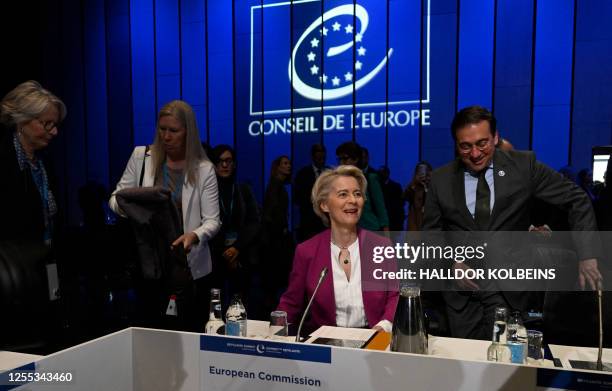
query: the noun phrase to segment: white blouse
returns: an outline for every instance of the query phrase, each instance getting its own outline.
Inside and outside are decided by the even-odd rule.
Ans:
[[[332,259],[332,269],[334,292],[336,308],[336,323],[338,327],[345,327],[356,328],[381,326],[387,332],[392,332],[392,325],[390,321],[386,320],[381,320],[378,324],[371,326],[368,325],[363,302],[363,298],[361,286],[361,268],[359,248],[359,241],[357,238],[348,248],[350,255],[350,261],[351,270],[349,282],[338,258],[341,250],[341,248],[335,244],[330,242]]]

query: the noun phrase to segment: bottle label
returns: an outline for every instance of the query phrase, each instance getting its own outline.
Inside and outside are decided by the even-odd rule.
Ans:
[[[219,321],[210,321],[206,324],[205,329],[205,333],[208,334],[218,334],[219,330],[224,326],[223,322]]]
[[[236,321],[227,321],[226,328],[226,335],[233,336],[240,336],[240,323]]]
[[[523,343],[517,342],[510,342],[507,344],[510,349],[511,355],[511,361],[512,363],[521,364],[523,363],[525,358],[524,355],[525,350],[525,346]]]
[[[166,315],[173,316],[178,316],[177,310],[176,303],[175,299],[171,297],[169,300],[169,302],[166,311]]]

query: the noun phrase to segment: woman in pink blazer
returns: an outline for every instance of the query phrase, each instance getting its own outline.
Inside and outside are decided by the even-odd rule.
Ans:
[[[299,322],[302,312],[313,293],[322,270],[327,267],[328,271],[312,304],[311,311],[310,328],[325,325],[344,327],[366,327],[384,330],[390,333],[398,299],[398,286],[394,282],[373,280],[373,270],[379,268],[389,270],[392,264],[386,263],[377,264],[372,261],[373,247],[378,246],[389,246],[391,241],[373,233],[357,227],[365,200],[367,182],[360,169],[350,166],[342,165],[333,170],[328,170],[322,173],[314,184],[311,197],[315,213],[322,219],[329,229],[298,245],[295,254],[287,290],[281,297],[278,309],[287,312],[290,324]]]

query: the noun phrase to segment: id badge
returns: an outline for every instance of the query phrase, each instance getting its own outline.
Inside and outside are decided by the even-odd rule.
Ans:
[[[237,238],[237,232],[227,232],[225,235],[224,245],[227,247],[229,247],[231,246],[236,242]]]

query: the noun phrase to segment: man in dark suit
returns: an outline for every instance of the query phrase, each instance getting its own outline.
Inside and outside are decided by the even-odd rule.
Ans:
[[[369,150],[365,147],[361,146],[361,160],[360,164],[361,164],[362,171],[366,177],[370,174],[374,173],[378,175],[381,174],[369,165]]]
[[[298,243],[310,238],[316,234],[323,231],[325,227],[318,216],[315,215],[311,200],[311,192],[315,181],[323,170],[330,168],[326,164],[326,148],[320,144],[314,144],[311,148],[311,155],[312,163],[300,169],[296,175],[294,186],[294,202],[298,205],[300,214],[300,221],[298,231]]]
[[[597,229],[595,217],[590,202],[582,190],[550,168],[535,160],[533,152],[505,151],[494,148],[498,141],[496,120],[488,110],[478,105],[462,109],[454,118],[451,127],[457,150],[457,159],[434,171],[425,207],[424,230],[467,231],[527,231],[530,225],[529,204],[531,199],[536,198],[560,207],[568,212],[571,229],[577,231],[593,231]],[[519,308],[515,304],[520,297],[491,289],[483,289],[475,280],[464,279],[455,281],[460,290],[449,290],[444,293],[452,335],[457,337],[483,339],[490,339],[494,318],[494,309],[499,306]],[[578,281],[583,288],[587,285],[594,290],[602,280],[593,248],[583,243],[576,243],[579,260],[579,272]],[[470,268],[463,263],[453,263],[453,268]]]
[[[403,227],[405,218],[404,201],[402,197],[402,189],[401,185],[390,178],[390,169],[386,166],[381,166],[378,172],[381,180],[381,187],[383,192],[384,200],[389,219],[389,227],[390,231],[403,231]]]

